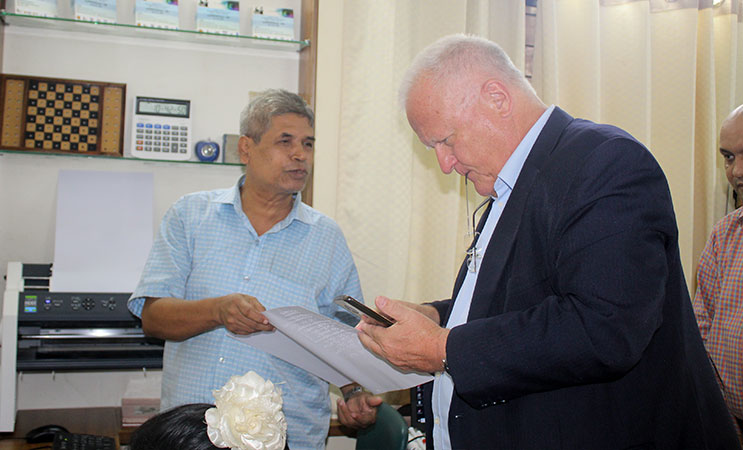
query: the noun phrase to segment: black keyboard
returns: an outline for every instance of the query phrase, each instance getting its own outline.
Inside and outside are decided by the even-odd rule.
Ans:
[[[111,437],[85,434],[71,433],[56,433],[51,450],[115,450],[116,446],[115,439]]]

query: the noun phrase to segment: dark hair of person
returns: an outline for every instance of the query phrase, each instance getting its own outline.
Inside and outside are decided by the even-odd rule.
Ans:
[[[199,450],[212,450],[219,449],[210,442],[207,433],[207,425],[204,417],[206,410],[215,405],[199,403],[179,406],[161,413],[149,419],[132,433],[129,446],[130,450],[174,450],[178,449]]]

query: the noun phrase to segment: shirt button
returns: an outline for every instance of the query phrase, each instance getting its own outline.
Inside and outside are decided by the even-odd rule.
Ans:
[[[435,417],[435,420],[434,421],[436,425],[439,425],[440,424],[439,417]]]
[[[220,363],[224,363],[225,362],[225,358],[224,357],[220,357],[219,360]]]
[[[248,275],[244,276],[244,280],[246,280],[246,281],[250,279],[250,276],[246,276]]]

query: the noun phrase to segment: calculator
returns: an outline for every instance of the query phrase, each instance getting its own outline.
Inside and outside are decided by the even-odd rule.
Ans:
[[[136,96],[135,100],[132,129],[132,146],[131,153],[133,157],[148,159],[169,160],[189,160],[193,154],[191,136],[192,135],[190,101],[152,97]]]

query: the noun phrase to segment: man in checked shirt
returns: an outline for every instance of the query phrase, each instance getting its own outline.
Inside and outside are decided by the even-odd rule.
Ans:
[[[694,300],[694,309],[704,343],[717,372],[719,381],[728,407],[738,427],[738,435],[743,446],[743,237],[743,206],[727,215],[716,224],[701,256],[697,277],[698,288]],[[739,200],[743,198],[743,104],[728,116],[721,127],[719,145],[727,177]]]

